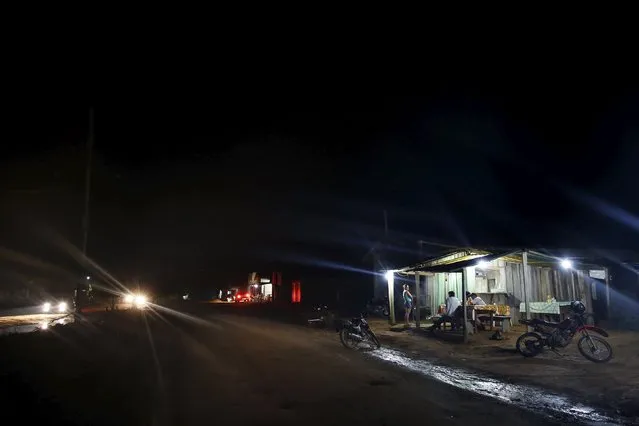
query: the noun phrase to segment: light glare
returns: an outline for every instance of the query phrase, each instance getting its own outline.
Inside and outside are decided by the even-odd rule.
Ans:
[[[134,301],[137,307],[142,307],[147,303],[147,299],[146,296],[142,295],[137,295],[136,297],[135,295]]]
[[[477,264],[477,267],[481,269],[484,269],[488,267],[490,263],[490,262],[484,260],[480,260]]]
[[[561,267],[565,269],[571,269],[573,265],[572,261],[568,259],[565,259],[561,261]]]

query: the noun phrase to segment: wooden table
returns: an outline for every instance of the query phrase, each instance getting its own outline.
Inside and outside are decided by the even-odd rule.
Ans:
[[[477,320],[476,318],[481,315],[484,316],[487,314],[489,317],[490,329],[492,332],[493,328],[493,317],[496,313],[495,309],[490,309],[482,308],[484,305],[473,306],[473,321],[476,322]]]

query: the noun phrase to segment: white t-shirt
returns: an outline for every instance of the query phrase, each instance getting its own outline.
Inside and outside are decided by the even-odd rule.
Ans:
[[[486,303],[478,296],[473,299],[472,300],[473,305],[486,305]]]
[[[454,297],[448,297],[446,300],[446,314],[449,316],[453,316],[454,313],[456,309],[460,306],[460,302],[458,298],[453,296]]]

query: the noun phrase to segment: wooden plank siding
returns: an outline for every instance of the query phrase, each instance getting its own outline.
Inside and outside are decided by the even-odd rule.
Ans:
[[[549,295],[559,301],[581,300],[585,305],[588,312],[592,312],[592,293],[588,271],[569,270],[565,271],[541,267],[529,266],[529,281],[527,285],[528,302],[535,302],[546,301]],[[514,322],[520,319],[519,305],[525,301],[523,290],[523,264],[506,262],[506,286],[508,294],[507,303],[511,308]],[[571,276],[574,276],[574,292]]]
[[[589,313],[593,311],[592,294],[592,280],[588,275],[588,270],[565,270],[529,265],[529,277],[527,283],[528,302],[545,302],[549,295],[559,301],[581,300]],[[513,322],[517,322],[521,317],[519,307],[525,300],[523,290],[523,265],[519,263],[504,262],[500,267],[502,274],[500,279],[505,279],[505,291],[489,293],[476,292],[488,303],[510,305]],[[424,302],[431,306],[432,314],[436,313],[439,305],[443,303],[449,290],[454,291],[460,300],[465,296],[461,294],[462,286],[462,273],[436,273],[426,279]],[[469,284],[469,291],[473,291],[474,287]],[[571,274],[574,278],[574,288],[571,278]]]

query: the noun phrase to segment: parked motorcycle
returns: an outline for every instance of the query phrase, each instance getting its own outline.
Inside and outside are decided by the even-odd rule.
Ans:
[[[336,330],[340,336],[340,340],[345,347],[349,349],[358,349],[362,343],[368,345],[370,348],[377,349],[381,347],[381,343],[370,327],[363,314],[359,316],[343,322]]]
[[[597,336],[593,336],[589,332],[597,333],[608,338],[608,333],[602,328],[586,324],[585,307],[581,302],[572,302],[571,306],[574,316],[559,323],[549,322],[538,319],[526,320],[520,320],[520,323],[533,327],[534,331],[521,334],[516,343],[516,348],[524,357],[533,357],[541,353],[547,347],[554,351],[560,348],[566,347],[578,332],[582,335],[577,344],[580,353],[587,359],[593,362],[602,363],[609,361],[613,354],[612,348],[607,341]]]
[[[335,318],[335,313],[326,305],[316,305],[310,314],[310,318],[306,319],[309,326],[321,328],[328,327],[333,327]]]
[[[367,304],[366,309],[369,315],[372,315],[382,317],[389,317],[389,306],[387,298],[384,299],[373,300]]]

